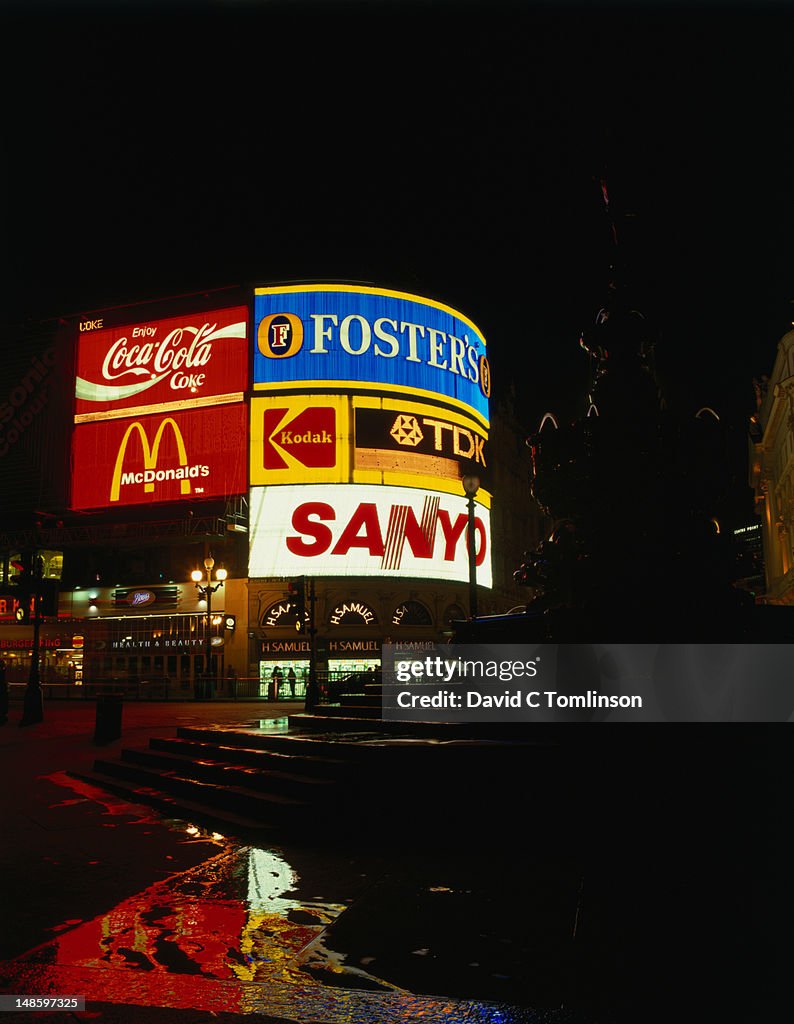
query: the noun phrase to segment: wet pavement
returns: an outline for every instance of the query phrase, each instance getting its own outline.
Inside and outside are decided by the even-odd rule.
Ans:
[[[696,1007],[701,1021],[762,1018],[712,1015],[721,1002],[738,1005],[752,964],[752,851],[764,837],[765,819],[760,809],[750,836],[743,824],[742,772],[763,751],[748,747],[732,768],[721,754],[718,786],[711,770],[699,779],[694,758],[679,746],[654,793],[638,761],[626,772],[622,754],[615,759],[614,778],[603,768],[572,772],[584,796],[576,811],[564,806],[559,821],[570,820],[560,843],[533,811],[532,786],[514,779],[516,815],[497,831],[482,833],[473,814],[470,828],[452,836],[428,836],[417,823],[400,819],[368,843],[364,826],[352,836],[322,833],[314,841],[264,842],[209,831],[192,822],[164,818],[146,807],[125,802],[69,773],[89,770],[95,756],[116,757],[121,747],[144,747],[150,736],[173,736],[177,725],[223,724],[272,729],[285,708],[241,705],[128,705],[122,740],[97,748],[93,743],[93,705],[49,704],[40,726],[0,729],[3,925],[0,931],[0,992],[18,994],[86,996],[86,1011],[5,1013],[1,1021],[197,1024],[209,1020],[235,1024],[249,1018],[276,1024],[388,1024],[412,1020],[432,1024],[605,1024],[680,1019]],[[670,1014],[692,983],[701,986],[696,1000]],[[591,795],[609,791],[609,800],[595,805]]]
[[[223,1019],[252,1014],[262,1020],[359,1024],[404,1021],[513,1024],[591,1020],[566,1009],[581,877],[575,864],[536,864],[528,879],[525,860],[512,871],[498,845],[484,861],[479,843],[473,852],[395,838],[394,849],[333,835],[313,845],[255,845],[125,802],[69,773],[88,769],[96,756],[112,756],[123,746],[144,746],[151,735],[173,735],[176,725],[238,724],[255,730],[284,709],[230,705],[135,705],[125,707],[123,739],[101,747],[93,745],[93,705],[49,704],[44,723],[24,730],[8,726],[0,733],[0,763],[6,783],[1,799],[6,840],[1,850],[3,878],[14,881],[4,899],[6,926],[0,934],[0,989],[3,993],[85,996],[86,1011],[6,1014],[2,1020],[171,1020]]]

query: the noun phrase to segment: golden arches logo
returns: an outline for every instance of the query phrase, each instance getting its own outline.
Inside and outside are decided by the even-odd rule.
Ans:
[[[133,431],[137,430],[143,451],[145,471],[153,471],[157,463],[160,444],[166,427],[170,426],[177,445],[180,466],[187,469],[187,455],[184,440],[180,430],[173,418],[168,417],[160,423],[155,435],[153,444],[150,448],[146,431],[139,421],[135,421],[127,428],[119,448],[115,464],[111,487],[110,501],[119,501],[122,478],[122,468],[128,443]],[[180,481],[181,495],[189,494],[191,490],[191,480],[185,475]],[[149,494],[154,491],[155,484],[153,480],[147,480],[146,473],[141,475],[145,484],[144,491]]]

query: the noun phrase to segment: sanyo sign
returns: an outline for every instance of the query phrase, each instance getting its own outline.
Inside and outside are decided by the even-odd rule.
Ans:
[[[488,427],[488,401],[491,385],[483,335],[473,322],[449,306],[410,294],[372,287],[339,285],[308,285],[278,288],[258,288],[255,292],[254,315],[256,342],[254,357],[254,389],[294,389],[326,382],[344,390],[372,390],[376,384],[378,392],[439,397],[477,417],[483,427]]]
[[[249,574],[259,578],[303,574],[315,576],[381,576],[423,578],[462,582],[468,581],[467,504],[465,497],[413,488],[372,485],[287,485],[252,488]],[[489,588],[492,584],[489,510],[478,504],[475,517],[475,535],[478,583]]]

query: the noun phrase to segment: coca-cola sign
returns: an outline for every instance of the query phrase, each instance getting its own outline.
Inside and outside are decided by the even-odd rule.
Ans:
[[[155,406],[173,409],[240,401],[247,386],[248,310],[244,305],[230,308],[95,330],[79,336],[77,359],[75,421],[81,423],[145,410]]]

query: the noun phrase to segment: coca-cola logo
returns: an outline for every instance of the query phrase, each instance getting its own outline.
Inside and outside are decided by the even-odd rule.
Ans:
[[[118,339],[109,348],[102,366],[102,374],[105,380],[112,381],[120,379],[129,374],[157,376],[162,379],[169,371],[184,368],[193,369],[207,364],[212,356],[211,338],[218,325],[205,324],[199,327],[186,326],[172,330],[159,343],[149,339],[142,344],[131,342],[126,336]],[[158,328],[138,328],[137,330],[155,333]]]
[[[205,369],[212,359],[215,343],[222,339],[246,339],[246,322],[240,322],[219,327],[217,321],[198,325],[180,324],[164,332],[163,325],[140,325],[131,328],[111,342],[102,359],[100,370],[102,383],[77,376],[75,396],[85,401],[104,402],[127,399],[163,382],[174,391],[198,392],[207,380]]]

